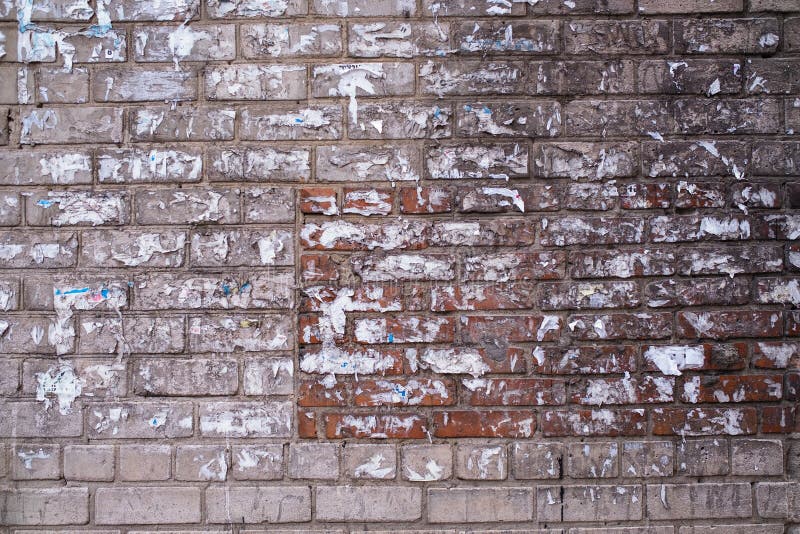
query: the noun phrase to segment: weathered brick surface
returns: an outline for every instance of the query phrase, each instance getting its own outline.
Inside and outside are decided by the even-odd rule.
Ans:
[[[800,13],[798,0],[0,0],[0,534],[94,531],[103,534],[232,530],[244,532],[517,532],[575,534],[775,534],[800,530],[800,310]]]

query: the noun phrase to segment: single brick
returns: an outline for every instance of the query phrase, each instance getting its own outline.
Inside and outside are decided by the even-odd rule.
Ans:
[[[158,4],[145,6],[134,0],[115,0],[108,12],[111,21],[118,22],[141,21],[185,21],[199,16],[200,8],[200,0],[163,0]]]
[[[130,102],[166,100],[175,101],[197,100],[197,72],[193,70],[186,70],[176,71],[170,68],[143,70],[136,70],[128,68],[115,67],[96,70],[93,77],[92,92],[96,101],[101,102]]]
[[[534,512],[533,507],[533,494],[531,488],[507,488],[484,487],[480,488],[433,488],[428,490],[427,499],[428,521],[432,523],[464,523],[515,522],[532,521]]]
[[[282,445],[245,445],[243,446],[234,446],[232,451],[233,465],[231,469],[233,478],[237,480],[276,480],[283,477],[283,468],[284,458]]]
[[[195,523],[200,522],[201,512],[200,508],[201,494],[200,488],[180,487],[154,487],[146,488],[105,487],[96,489],[95,498],[95,522],[100,525],[136,524],[155,525],[162,524]]]
[[[542,431],[545,437],[566,436],[585,436],[597,437],[606,436],[611,437],[644,435],[646,428],[645,410],[641,409],[599,410],[590,410],[582,409],[573,411],[551,410],[544,411],[542,415]]]
[[[672,476],[674,472],[674,448],[672,442],[666,441],[624,441],[622,445],[622,450],[620,470],[623,477],[661,477]]]
[[[227,475],[229,463],[228,452],[225,446],[217,445],[184,445],[176,447],[175,458],[175,479],[183,481],[219,481],[223,482],[227,479]]]
[[[725,0],[721,2],[715,2],[711,3],[704,0],[675,0],[668,2],[658,2],[654,0],[642,0],[638,6],[640,14],[676,14],[713,12],[733,12],[742,11],[744,6],[743,0]]]
[[[564,452],[562,444],[557,442],[541,442],[537,443],[515,442],[512,448],[512,471],[514,478],[519,480],[534,479],[560,479],[563,473]]]
[[[756,54],[774,52],[780,42],[780,33],[778,20],[771,18],[760,18],[756,19],[714,19],[690,20],[684,19],[675,21],[675,53],[725,53]]]
[[[395,445],[354,444],[348,446],[344,449],[343,468],[345,474],[349,477],[355,479],[395,480],[397,470]]]
[[[182,61],[233,60],[235,56],[235,26],[231,24],[220,24],[214,25],[198,24],[184,25],[177,26],[138,26],[133,30],[132,39],[135,44],[134,51],[134,59],[138,62],[173,62],[177,65]]]
[[[324,443],[301,443],[289,445],[288,473],[290,478],[301,479],[334,480],[338,479],[340,470],[339,462],[340,446],[336,444]]]
[[[209,0],[208,5],[209,16],[213,19],[222,19],[243,17],[246,18],[258,18],[262,17],[273,18],[285,16],[305,15],[308,11],[308,0],[288,0],[285,2],[261,4],[258,3],[254,4],[247,0],[235,0],[231,1],[221,0]]]
[[[413,521],[419,519],[422,514],[422,489],[411,487],[357,486],[316,486],[316,515],[320,521],[386,522]]]
[[[311,520],[311,501],[310,488],[306,486],[290,487],[274,487],[262,486],[235,487],[211,486],[206,489],[205,498],[207,519],[208,523],[230,523],[230,518],[235,517],[247,523],[283,523],[306,522]]]
[[[73,404],[71,411],[64,413],[55,408],[47,409],[42,402],[35,401],[24,401],[4,404],[5,416],[0,421],[0,437],[15,438],[40,438],[63,437],[76,437],[83,435],[83,421],[80,404]]]
[[[568,486],[556,487],[538,486],[537,491],[537,520],[542,521],[555,522],[564,521],[639,520],[643,518],[642,487],[638,485],[618,485],[616,486]]]
[[[237,64],[236,65],[216,66],[206,68],[204,80],[204,92],[208,100],[300,100],[306,98],[307,75],[305,66],[299,65],[269,65]]]
[[[731,453],[731,471],[733,475],[782,475],[784,471],[784,452],[782,442],[774,440],[762,440],[749,439],[745,440],[736,440],[732,442]]]
[[[191,106],[183,105],[174,109],[167,107],[148,107],[128,111],[128,115],[131,140],[135,142],[209,141],[233,140],[234,124],[237,113],[231,108],[203,106]]]
[[[749,518],[752,514],[752,503],[751,488],[749,483],[695,483],[691,484],[671,484],[647,485],[647,515],[649,519],[659,520],[674,519]],[[713,502],[714,506],[706,506],[706,502]]]
[[[702,476],[725,475],[730,472],[729,461],[729,448],[728,441],[722,438],[681,441],[677,446],[677,455],[676,460],[678,473],[693,476]]]
[[[717,435],[746,435],[755,433],[757,425],[757,414],[755,408],[694,408],[690,409],[676,408],[657,408],[652,411],[654,435],[673,435],[694,436]]]
[[[123,401],[115,402],[94,403],[89,411],[87,433],[94,439],[144,438],[149,439],[184,437],[193,435],[193,408],[191,403],[182,401],[170,402],[157,401],[140,402]]]
[[[113,446],[108,445],[66,445],[64,449],[64,476],[65,480],[92,481],[99,481],[108,482],[113,481],[115,474],[115,451]]]
[[[229,401],[227,402],[205,402],[200,405],[199,414],[199,426],[201,435],[211,437],[289,437],[292,426],[292,408],[291,403],[283,402],[261,402]]]
[[[619,470],[619,445],[615,442],[593,442],[580,444],[575,443],[568,445],[568,460],[567,474],[572,478],[614,478],[618,476]]]
[[[171,447],[167,445],[121,445],[119,449],[119,455],[118,476],[121,481],[157,481],[170,479],[171,470]]]
[[[8,525],[23,525],[27,526],[50,525],[83,525],[89,522],[89,488],[67,487],[59,488],[19,488],[0,492],[0,500],[3,504],[3,522]]]
[[[348,53],[354,57],[397,57],[408,58],[422,56],[438,56],[450,50],[450,25],[446,22],[431,23],[427,22],[407,22],[382,21],[365,23],[348,23]]]
[[[400,139],[440,139],[452,137],[452,113],[450,104],[435,103],[423,101],[408,102],[404,101],[388,101],[384,103],[363,103],[358,105],[355,115],[349,113],[348,134],[350,139],[359,140],[370,139],[377,140]]]
[[[508,464],[506,447],[502,445],[486,445],[458,444],[455,449],[455,463],[456,475],[459,479],[468,480],[504,480],[507,476]]]
[[[122,108],[100,107],[67,107],[63,108],[51,108],[29,109],[23,110],[21,114],[22,128],[20,140],[22,144],[65,144],[88,143],[118,143],[122,141],[122,116],[123,112]]]
[[[447,480],[452,476],[453,468],[453,459],[450,445],[428,444],[424,445],[405,445],[401,447],[402,465],[402,479],[414,482],[425,482]]]
[[[270,107],[261,107],[251,106],[243,110],[239,116],[239,123],[240,135],[242,139],[254,141],[277,140],[304,140],[339,139],[342,134],[342,108],[338,106],[321,106],[317,105],[308,107],[286,106],[279,106],[274,105]]]
[[[62,455],[61,448],[57,445],[14,445],[11,452],[11,477],[15,480],[34,480],[61,479],[61,459]]]
[[[201,395],[205,396],[220,395],[235,395],[238,388],[239,374],[236,360],[214,359],[169,359],[144,359],[135,361],[133,376],[133,392],[138,395],[158,397],[167,396],[186,396]]]

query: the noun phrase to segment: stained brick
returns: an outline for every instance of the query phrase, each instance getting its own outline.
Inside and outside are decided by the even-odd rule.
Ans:
[[[0,354],[0,520],[16,533],[152,534],[160,527],[187,534],[230,527],[251,534],[278,529],[455,534],[460,531],[577,534],[779,534],[800,522],[800,408],[800,310],[800,143],[791,139],[800,129],[800,19],[796,0],[101,0],[0,1]]]

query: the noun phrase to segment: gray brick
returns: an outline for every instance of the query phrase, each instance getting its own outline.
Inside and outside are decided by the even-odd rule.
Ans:
[[[342,48],[342,31],[339,24],[312,24],[308,23],[288,24],[259,24],[245,24],[241,26],[241,33],[242,53],[244,57],[253,59],[287,57],[304,57],[308,56],[319,57],[340,55]]]
[[[292,404],[285,402],[205,402],[200,405],[199,427],[202,435],[210,437],[289,437],[291,433],[293,416]]]
[[[193,431],[192,404],[188,402],[127,402],[96,403],[88,410],[87,431],[93,439],[109,439],[142,438],[157,439],[192,436]]]
[[[746,440],[736,440],[732,442],[731,451],[731,475],[758,475],[762,476],[779,475],[784,474],[784,453],[782,441],[774,440]]]
[[[61,478],[61,448],[57,445],[23,445],[12,446],[11,467],[11,475],[14,480],[56,480]]]
[[[98,488],[95,494],[95,521],[98,525],[141,524],[155,525],[162,524],[195,523],[200,521],[201,514],[200,507],[201,489],[188,487],[176,488],[153,487],[145,488],[105,487]]]
[[[301,65],[254,65],[250,64],[242,65],[236,65],[213,67],[207,69],[205,75],[205,95],[210,100],[297,100],[306,98],[306,68]]]
[[[107,107],[67,107],[59,108],[26,109],[21,112],[22,129],[21,134],[21,144],[62,144],[85,143],[118,143],[122,141],[122,109]]]
[[[542,521],[554,522],[567,521],[589,522],[604,521],[639,520],[643,518],[642,493],[642,487],[638,485],[606,485],[602,486],[570,486],[556,487],[538,486],[537,491],[537,520]]]
[[[505,488],[483,487],[479,488],[435,488],[429,489],[427,493],[428,505],[428,521],[432,523],[469,523],[492,522],[512,522],[531,521],[533,517],[533,494],[530,488]]]
[[[113,446],[99,445],[69,445],[64,447],[64,478],[68,480],[89,481],[101,481],[108,482],[113,481],[115,473],[115,451]]]
[[[230,523],[232,518],[249,523],[293,523],[311,521],[311,498],[310,489],[306,486],[299,486],[263,487],[255,486],[253,487],[209,487],[205,493],[207,521],[211,523]]]
[[[178,26],[138,26],[133,30],[132,39],[134,46],[134,60],[141,62],[171,62],[190,61],[231,60],[235,59],[235,26],[231,24],[208,25],[204,24],[191,24]]]
[[[21,488],[0,491],[0,498],[3,523],[7,525],[82,525],[89,522],[89,493],[88,488]]]
[[[288,474],[290,478],[301,479],[334,480],[338,479],[340,469],[339,464],[340,448],[337,444],[327,443],[300,443],[298,444],[290,444],[289,449]]]
[[[747,483],[695,483],[691,484],[671,484],[647,485],[647,508],[648,518],[655,520],[679,519],[743,518],[752,516],[751,486]]]
[[[121,445],[119,449],[119,455],[118,478],[123,481],[163,481],[170,479],[172,458],[170,445]]]
[[[92,86],[92,92],[96,101],[101,102],[121,102],[160,101],[169,100],[174,101],[197,100],[197,72],[190,70],[177,71],[170,69],[133,70],[129,68],[114,67],[95,71]]]
[[[412,521],[419,519],[422,513],[422,490],[418,488],[407,487],[365,486],[354,487],[350,486],[316,486],[316,516],[321,521],[381,521],[385,522]]]

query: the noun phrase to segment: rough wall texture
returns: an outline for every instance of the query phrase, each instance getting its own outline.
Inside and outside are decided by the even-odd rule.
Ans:
[[[775,534],[800,531],[800,414],[800,212],[800,1],[789,0],[1,0],[0,7],[0,349],[0,532],[196,530],[510,530],[578,534]]]

